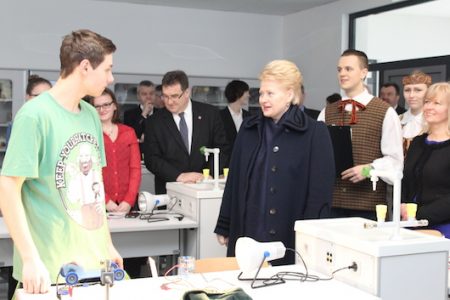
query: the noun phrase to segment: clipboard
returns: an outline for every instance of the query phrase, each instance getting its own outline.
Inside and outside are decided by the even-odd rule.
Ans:
[[[345,126],[327,125],[332,143],[334,152],[335,166],[336,176],[340,178],[342,172],[354,166],[352,146],[351,130],[351,126]]]

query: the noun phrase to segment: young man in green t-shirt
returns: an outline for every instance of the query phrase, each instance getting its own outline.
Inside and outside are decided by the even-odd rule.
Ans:
[[[97,113],[93,107],[81,100],[85,95],[100,96],[106,86],[113,82],[112,69],[112,56],[116,48],[112,41],[89,30],[78,30],[65,36],[60,49],[61,72],[59,78],[54,87],[24,105],[16,115],[10,141],[1,172],[0,181],[0,206],[7,226],[14,242],[14,278],[23,284],[23,288],[29,293],[44,293],[48,291],[50,284],[55,282],[60,268],[63,264],[74,262],[88,270],[100,268],[100,260],[111,259],[123,267],[122,259],[112,243],[106,220],[103,186],[101,171],[105,161],[101,124]]]

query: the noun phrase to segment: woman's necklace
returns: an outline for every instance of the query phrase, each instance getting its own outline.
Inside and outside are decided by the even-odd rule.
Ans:
[[[103,127],[103,132],[111,138],[112,138],[113,134],[114,135],[115,126],[113,123],[109,128]]]

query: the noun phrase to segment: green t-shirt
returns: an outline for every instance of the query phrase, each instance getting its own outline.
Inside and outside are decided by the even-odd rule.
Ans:
[[[72,113],[61,107],[49,93],[44,93],[25,104],[16,115],[7,152],[5,156],[1,173],[6,176],[26,177],[21,194],[24,207],[31,234],[43,262],[49,271],[52,282],[55,282],[60,268],[63,264],[75,262],[87,270],[100,269],[100,260],[109,258],[108,244],[108,230],[105,212],[104,192],[102,176],[102,168],[105,164],[104,148],[101,124],[94,108],[88,103],[80,101],[80,113]],[[22,263],[19,253],[14,248],[14,277],[21,282],[22,276]]]

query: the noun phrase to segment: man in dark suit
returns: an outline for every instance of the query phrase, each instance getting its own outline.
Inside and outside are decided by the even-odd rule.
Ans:
[[[307,108],[304,104],[305,100],[305,90],[304,85],[301,85],[300,89],[301,93],[301,103],[302,111],[307,115],[315,120],[317,120],[318,117],[320,112],[319,110],[311,109]]]
[[[384,83],[381,87],[379,95],[380,98],[392,106],[399,116],[400,115],[407,111],[406,110],[406,109],[398,104],[400,97],[400,92],[399,87],[396,83],[392,83],[388,82],[389,83]]]
[[[182,71],[167,72],[162,79],[162,96],[166,107],[155,112],[147,121],[145,129],[145,144],[144,158],[146,167],[155,175],[155,194],[161,194],[166,192],[165,182],[175,182],[194,183],[203,179],[202,169],[209,167],[199,149],[204,146],[208,148],[220,148],[220,170],[228,165],[229,153],[229,147],[218,109],[210,105],[190,100],[190,90],[187,75]],[[213,161],[210,156],[209,163]]]
[[[228,102],[228,106],[220,111],[221,116],[224,126],[228,142],[229,142],[231,150],[232,151],[235,139],[237,134],[244,119],[251,115],[248,111],[243,109],[243,105],[244,106],[248,104],[249,96],[249,86],[246,82],[239,80],[234,80],[227,84],[224,93],[226,98]]]
[[[133,128],[139,140],[141,153],[143,153],[143,146],[145,127],[145,120],[152,114],[154,110],[155,88],[154,84],[148,80],[143,80],[138,84],[137,89],[137,97],[140,103],[140,104],[135,107],[124,112],[124,124],[129,126]]]

